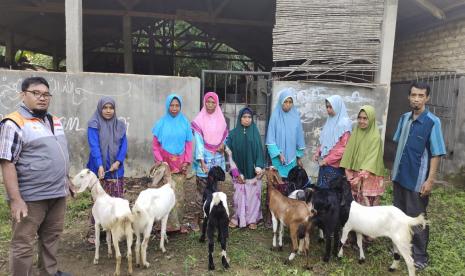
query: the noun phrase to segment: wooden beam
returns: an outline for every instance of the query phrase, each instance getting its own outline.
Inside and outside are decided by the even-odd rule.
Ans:
[[[429,11],[432,15],[438,19],[443,20],[446,18],[444,11],[443,11],[435,5],[428,0],[415,0],[416,3],[425,9]]]
[[[191,22],[206,23],[210,23],[245,26],[264,27],[273,27],[273,23],[269,21],[237,19],[231,18],[215,18],[213,15],[206,12],[201,12],[189,10],[177,10],[176,14],[170,13],[148,12],[131,10],[99,9],[83,9],[83,14],[86,15],[111,16],[127,16],[143,18],[155,18],[171,20],[182,20]],[[6,11],[36,13],[57,13],[61,14],[64,13],[64,5],[61,3],[51,3],[46,2],[37,7],[25,5],[11,4],[0,4],[0,9]]]

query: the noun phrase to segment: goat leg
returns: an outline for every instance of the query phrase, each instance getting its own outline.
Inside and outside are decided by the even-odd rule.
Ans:
[[[283,240],[282,242],[284,231],[284,225],[283,221],[280,221],[279,239],[279,251],[283,251]]]
[[[153,223],[151,223],[144,231],[143,239],[142,243],[141,252],[142,266],[145,268],[149,268],[150,264],[146,259],[148,243],[149,243],[151,230],[153,226]]]
[[[95,234],[94,232],[95,238],[95,251],[94,260],[93,262],[95,265],[98,264],[99,260],[99,254],[100,236],[100,224],[96,222],[95,223],[95,227],[94,225],[95,230]]]
[[[222,234],[221,237],[221,242],[220,240],[222,251],[221,256],[222,254],[222,264],[225,269],[228,269],[230,267],[227,256],[226,249],[226,242],[227,242],[226,238],[224,234]],[[228,227],[227,224],[226,227]]]
[[[288,259],[286,259],[285,264],[290,264],[295,257],[298,250],[298,244],[297,229],[295,224],[291,224],[289,227],[289,231],[291,236],[292,247],[292,251]]]
[[[128,275],[132,275],[133,271],[132,260],[132,249],[131,251],[133,240],[133,232],[132,227],[130,222],[127,222],[125,226],[125,231],[127,247],[127,251],[128,269]]]
[[[325,238],[325,253],[323,259],[324,262],[329,262],[331,252],[331,248],[332,236],[332,232],[331,232],[327,230],[324,232]]]
[[[164,254],[166,251],[166,250],[164,246],[165,238],[166,234],[166,230],[168,218],[168,214],[162,218],[161,224],[161,228],[160,235],[161,235],[160,240],[160,248]]]
[[[111,231],[106,231],[106,237],[108,253],[108,257],[110,260],[113,256],[112,247],[112,240],[111,242],[112,238]]]
[[[337,255],[340,243],[340,227],[341,226],[337,225],[333,235],[333,243],[334,241],[333,248],[333,254],[335,258]]]
[[[141,249],[140,237],[140,233],[138,232],[136,232],[136,242],[135,249],[136,263],[136,267],[140,267],[140,261],[141,253],[140,249]],[[137,229],[136,231],[138,231]]]
[[[208,269],[211,270],[215,270],[215,267],[213,259],[214,243],[214,239],[212,238],[213,239],[209,239],[209,245],[208,251],[209,249],[208,256],[208,262],[209,260]]]
[[[113,247],[114,245],[116,261],[116,266],[114,274],[115,276],[119,276],[120,274],[121,259],[121,255],[119,247],[119,237],[117,237],[116,232],[115,234],[112,230]]]
[[[357,238],[357,245],[359,248],[359,264],[361,264],[365,262],[365,257],[363,247],[363,236],[362,234],[357,232],[356,234]]]
[[[204,217],[203,220],[202,227],[202,231],[201,235],[199,239],[199,242],[205,242],[205,238],[207,227],[208,221],[208,217]]]
[[[390,272],[394,272],[397,268],[398,270],[400,258],[399,251],[396,245],[394,243],[393,246],[393,254],[394,260],[389,269]]]
[[[278,221],[274,215],[275,214],[271,213],[272,217],[273,236],[272,246],[271,250],[273,251],[276,248],[277,244],[277,235]]]

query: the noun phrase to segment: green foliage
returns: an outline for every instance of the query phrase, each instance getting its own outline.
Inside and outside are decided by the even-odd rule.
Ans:
[[[18,63],[21,59],[29,61],[28,62],[28,63],[34,65],[42,67],[50,70],[51,69],[53,68],[53,57],[46,55],[29,51],[24,50],[16,52],[15,61]]]

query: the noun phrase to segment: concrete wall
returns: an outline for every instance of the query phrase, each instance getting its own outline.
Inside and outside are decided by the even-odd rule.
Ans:
[[[118,117],[126,121],[128,128],[128,139],[129,145],[126,163],[126,176],[139,176],[145,174],[153,162],[151,147],[152,136],[151,131],[153,125],[165,112],[164,104],[167,95],[175,91],[184,98],[183,111],[190,120],[197,114],[200,104],[200,79],[191,77],[174,77],[93,73],[56,73],[0,70],[0,120],[5,115],[15,110],[20,101],[18,92],[21,88],[21,82],[25,77],[36,76],[43,76],[50,82],[50,91],[53,95],[50,107],[52,113],[62,118],[69,144],[70,155],[72,164],[72,174],[84,167],[88,159],[88,147],[86,135],[87,122],[95,110],[99,98],[103,96],[112,96],[116,101],[117,105],[116,110]]]
[[[392,81],[399,81],[413,79],[412,75],[408,72],[419,71],[436,71],[440,70],[445,71],[456,70],[460,73],[465,73],[465,19],[450,23],[422,32],[412,35],[406,38],[397,38],[394,49],[394,56],[392,74]]]
[[[311,176],[316,177],[318,173],[318,165],[310,159],[319,144],[319,138],[321,130],[326,120],[327,116],[325,105],[325,99],[330,96],[336,94],[342,96],[347,108],[350,117],[355,124],[358,113],[360,107],[366,104],[374,106],[377,112],[377,121],[380,131],[384,132],[386,124],[387,115],[385,110],[387,110],[388,98],[387,88],[383,86],[372,88],[359,87],[337,84],[328,84],[308,83],[293,81],[275,81],[273,84],[273,92],[272,107],[275,107],[280,91],[285,88],[291,87],[297,90],[296,106],[300,113],[305,135],[306,147],[304,159],[303,159],[305,168]]]

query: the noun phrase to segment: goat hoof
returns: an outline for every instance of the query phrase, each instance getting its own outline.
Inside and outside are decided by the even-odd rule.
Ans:
[[[141,267],[140,266],[140,264],[136,263],[135,266],[137,268]]]
[[[113,254],[112,253],[108,253],[108,257],[109,259],[113,258]]]
[[[319,243],[323,243],[324,241],[324,239],[323,238],[319,238],[318,241]]]
[[[329,262],[330,257],[328,256],[324,256],[323,259],[324,262]]]
[[[395,268],[391,268],[391,267],[387,270],[390,272],[395,272],[396,269]]]
[[[99,259],[94,259],[93,262],[94,265],[97,265],[99,261]]]
[[[199,240],[199,242],[204,243],[205,241],[205,237],[200,237]]]
[[[360,259],[359,258],[358,263],[361,264],[365,263],[365,259]]]
[[[309,270],[313,270],[313,267],[308,265],[307,265],[303,267],[305,268],[303,269]]]
[[[215,266],[212,264],[210,264],[208,268],[210,271],[215,270]]]
[[[291,261],[287,259],[284,261],[284,265],[290,265]]]
[[[164,248],[160,248],[163,254],[164,253],[166,252],[166,249]]]
[[[230,266],[227,259],[225,258],[227,257],[222,256],[222,264],[225,269],[228,269]]]
[[[147,269],[148,268],[150,267],[150,263],[149,262],[145,262],[147,263],[144,263],[143,267]]]
[[[283,251],[283,246],[280,246],[278,249],[278,251]]]

